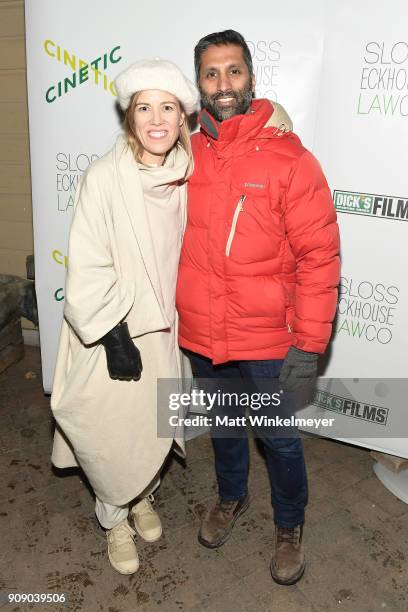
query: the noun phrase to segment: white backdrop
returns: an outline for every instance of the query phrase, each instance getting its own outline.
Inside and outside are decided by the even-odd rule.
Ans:
[[[319,120],[316,126],[314,151],[323,164],[330,186],[334,190],[342,241],[342,281],[333,358],[326,375],[340,377],[407,377],[407,362],[404,358],[408,347],[406,320],[408,300],[408,277],[403,267],[407,256],[408,220],[408,179],[406,170],[408,133],[408,4],[403,0],[394,0],[391,11],[384,11],[380,2],[360,0],[353,5],[352,20],[348,1],[333,3],[329,14],[319,101]],[[384,199],[394,198],[386,206],[391,215],[397,212],[399,198],[403,200],[405,213],[402,217],[382,215]],[[398,91],[391,80],[397,69],[405,80],[405,90]],[[405,94],[405,106],[397,102]],[[381,86],[370,90],[368,84]],[[354,198],[347,197],[346,193],[354,193]],[[394,47],[394,61],[390,57]]]
[[[406,29],[408,9],[405,0],[394,0],[391,11],[385,11],[380,0],[341,1],[295,0],[275,8],[266,0],[235,2],[233,6],[208,0],[197,17],[187,1],[171,5],[161,0],[145,5],[139,14],[135,1],[71,0],[69,7],[51,0],[26,0],[27,54],[35,252],[44,389],[50,393],[62,314],[67,243],[75,185],[88,164],[111,147],[120,129],[111,82],[130,62],[143,57],[159,56],[173,60],[193,79],[193,47],[201,36],[231,27],[243,33],[252,51],[258,84],[257,95],[277,99],[288,111],[304,144],[318,155],[334,193],[342,237],[342,284],[336,328],[327,375],[331,377],[405,377],[408,337],[404,317],[408,304],[408,282],[403,263],[407,254],[408,182],[405,167],[405,148],[408,126],[408,76],[404,87],[404,75],[408,70],[408,48]],[[406,440],[365,440],[363,435],[359,443],[408,456]],[[377,400],[400,414],[405,406],[395,406],[387,393]],[[365,396],[368,390],[363,384],[352,392]]]
[[[408,308],[408,276],[405,270],[408,252],[408,177],[406,168],[408,133],[408,5],[405,0],[393,0],[391,11],[385,11],[381,1],[361,0],[355,3],[332,1],[327,16],[323,64],[314,145],[314,152],[321,162],[334,195],[341,235],[342,277],[338,310],[330,360],[325,375],[335,380],[320,381],[320,388],[327,389],[332,402],[339,398],[354,398],[361,405],[358,411],[349,406],[336,413],[336,430],[320,430],[322,434],[347,440],[396,455],[408,457],[407,376],[408,333],[406,323]],[[372,420],[382,407],[386,412],[386,422]],[[318,410],[315,405],[309,412]]]

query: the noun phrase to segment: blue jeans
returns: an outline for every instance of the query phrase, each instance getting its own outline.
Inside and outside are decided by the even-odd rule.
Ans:
[[[272,437],[260,438],[265,451],[266,461],[271,487],[271,497],[274,514],[274,523],[284,527],[293,527],[304,522],[304,509],[307,502],[308,492],[307,476],[301,437]],[[225,500],[238,500],[246,496],[249,467],[249,446],[247,437],[235,438],[222,438],[212,437],[215,459],[215,467],[220,497]],[[244,378],[248,379],[265,378],[278,378],[284,360],[233,361],[214,366],[209,359],[198,354],[185,350],[191,362],[196,378]]]

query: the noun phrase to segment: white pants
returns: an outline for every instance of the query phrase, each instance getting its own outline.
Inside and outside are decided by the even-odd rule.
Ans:
[[[96,496],[95,507],[95,513],[101,526],[107,529],[112,529],[128,517],[130,502],[122,506],[116,506],[102,501]],[[143,492],[139,495],[137,499],[142,499],[153,493],[160,485],[160,477],[158,474]]]

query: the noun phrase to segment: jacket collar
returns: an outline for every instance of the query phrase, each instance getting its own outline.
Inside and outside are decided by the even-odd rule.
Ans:
[[[263,99],[256,99],[252,101],[249,113],[237,115],[219,123],[205,110],[200,113],[199,120],[201,125],[201,129],[213,142],[214,146],[222,146],[237,140],[247,140],[257,137],[261,131],[268,122],[274,112],[274,108],[269,100]]]

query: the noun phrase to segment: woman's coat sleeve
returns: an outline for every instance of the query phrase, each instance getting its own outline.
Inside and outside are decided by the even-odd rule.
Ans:
[[[106,199],[111,197],[107,185],[107,181],[91,167],[84,176],[76,194],[74,215],[69,238],[68,265],[65,298],[65,317],[84,344],[90,344],[98,340],[108,332],[127,315],[133,305],[135,294],[133,283],[120,276],[114,266],[112,235],[112,225],[107,218],[109,208],[106,204]]]

